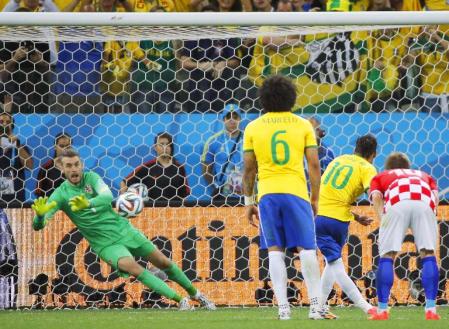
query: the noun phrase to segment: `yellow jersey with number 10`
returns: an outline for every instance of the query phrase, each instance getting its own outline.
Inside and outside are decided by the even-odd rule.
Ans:
[[[315,135],[314,131],[310,122],[290,112],[270,112],[249,123],[244,132],[243,152],[254,152],[257,161],[258,171],[258,200],[265,194],[279,193],[283,193],[295,195],[309,202],[309,198],[304,169],[304,157],[305,149],[309,147],[317,147]]]
[[[329,217],[346,222],[353,220],[354,216],[351,212],[351,206],[357,199],[361,195],[369,188],[371,180],[377,173],[375,167],[362,157],[354,155],[343,155],[336,158],[329,164],[322,176],[320,190],[318,215]]]

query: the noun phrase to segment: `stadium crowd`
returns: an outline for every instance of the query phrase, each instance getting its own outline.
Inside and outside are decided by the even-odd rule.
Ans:
[[[306,112],[318,112],[391,111],[399,109],[411,109],[436,112],[448,112],[448,71],[449,29],[445,25],[347,33],[335,35],[312,34],[283,37],[262,37],[255,39],[243,39],[233,38],[225,40],[208,39],[176,41],[158,41],[144,40],[140,42],[113,41],[103,42],[0,42],[0,102],[4,110],[11,113],[109,113],[218,112],[229,102],[237,102],[246,111],[260,111],[256,91],[267,76],[281,73],[293,78],[298,89],[298,98],[294,109]],[[444,0],[348,0],[344,1],[306,0],[148,0],[11,0],[6,3],[0,1],[0,9],[7,11],[34,12],[38,11],[93,12],[228,12],[251,11],[267,12],[312,11],[344,11],[447,10],[449,6]],[[341,50],[347,55],[344,62],[336,55]],[[266,26],[260,31],[271,31]],[[324,47],[312,47],[315,43]]]
[[[428,26],[370,31],[356,31],[331,35],[325,33],[244,39],[233,38],[225,40],[209,39],[174,41],[150,41],[66,42],[0,41],[0,91],[2,152],[0,157],[1,181],[4,201],[25,201],[25,172],[34,168],[31,152],[14,134],[14,113],[29,113],[220,113],[225,129],[204,143],[202,161],[204,181],[210,186],[212,198],[221,199],[241,195],[241,134],[239,127],[243,112],[260,112],[257,90],[269,75],[281,74],[293,79],[298,95],[294,109],[303,113],[329,113],[408,110],[438,113],[448,113],[449,89],[449,26]],[[33,12],[41,11],[108,12],[122,11],[137,12],[228,12],[251,11],[267,12],[312,11],[353,11],[440,10],[449,9],[447,2],[440,0],[349,0],[345,1],[279,0],[275,1],[263,0],[72,0],[11,0],[0,4],[4,11]],[[142,165],[147,172],[162,172],[163,179],[170,170],[170,177],[178,179],[177,191],[164,198],[185,198],[190,194],[183,166],[170,155],[158,157]],[[46,195],[54,189],[52,181],[60,181],[60,173],[55,164],[55,158],[42,166],[35,194]],[[71,145],[71,137],[65,135],[56,137],[55,144]],[[162,191],[174,179],[165,179],[158,191]],[[261,32],[273,32],[274,27],[261,27]],[[322,148],[322,160],[328,163],[326,150]],[[171,135],[167,135],[166,142],[172,147]],[[162,148],[155,140],[154,151]],[[154,200],[165,196],[158,192]]]

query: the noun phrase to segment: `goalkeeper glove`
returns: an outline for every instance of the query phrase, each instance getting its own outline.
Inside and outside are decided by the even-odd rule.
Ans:
[[[90,206],[90,202],[89,201],[85,196],[86,195],[80,195],[71,199],[69,202],[70,207],[73,212],[77,212],[84,209],[89,207]]]
[[[58,204],[54,201],[47,203],[48,199],[48,197],[42,198],[44,197],[39,197],[39,198],[35,200],[32,206],[31,206],[34,211],[38,217],[42,217],[57,205]]]

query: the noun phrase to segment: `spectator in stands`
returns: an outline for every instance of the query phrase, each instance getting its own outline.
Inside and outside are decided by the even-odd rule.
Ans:
[[[0,42],[0,61],[3,65],[3,69],[1,76],[6,95],[12,100],[12,111],[16,112],[18,111],[26,113],[41,112],[48,112],[48,103],[50,76],[50,53],[49,44],[45,42],[21,41],[23,42]],[[25,8],[20,8],[16,11],[30,11]]]
[[[103,60],[101,67],[102,77],[100,84],[100,90],[102,94],[102,102],[106,107],[108,112],[117,113],[121,113],[125,109],[125,105],[129,103],[129,86],[130,72],[134,57],[134,50],[139,47],[137,42],[131,42],[110,40],[104,43]],[[127,11],[133,11],[133,7],[128,0],[100,0],[97,10],[104,12]],[[92,3],[91,0],[87,3]]]
[[[61,133],[56,136],[55,140],[55,144],[53,158],[49,160],[40,168],[37,179],[37,184],[35,194],[38,197],[49,197],[54,190],[64,181],[63,175],[60,169],[59,170],[58,158],[62,153],[66,149],[71,147],[71,136],[65,133]]]
[[[10,0],[3,9],[4,12],[58,12],[59,10],[58,8],[52,0]],[[57,60],[57,51],[56,44],[53,40],[48,42],[50,54],[50,63],[55,64]],[[51,35],[50,29],[46,28],[41,29],[46,35]]]
[[[129,1],[130,0],[99,0],[98,2],[93,0],[86,0],[85,4],[97,4],[97,11],[105,12],[109,12],[124,11],[131,12],[133,11],[133,7]],[[136,4],[139,1],[135,1]]]
[[[200,12],[204,9],[203,8],[209,5],[209,1],[207,0],[191,0],[190,3],[190,5],[191,11],[196,12]]]
[[[173,139],[170,134],[164,132],[157,135],[154,140],[154,149],[156,153],[156,158],[146,162],[137,168],[121,182],[121,192],[124,192],[131,185],[137,183],[141,183],[147,186],[149,192],[148,196],[150,201],[183,201],[190,193],[190,189],[188,185],[186,173],[184,166],[174,159],[174,150]]]
[[[421,95],[423,99],[423,105],[422,110],[427,112],[444,113],[449,113],[449,83],[449,70],[447,69],[449,65],[449,27],[441,25],[439,27],[435,26],[430,26],[423,28],[422,32],[419,36],[417,44],[413,45],[413,48],[418,57],[422,82]],[[449,5],[446,6],[449,10]]]
[[[131,78],[131,95],[130,112],[150,113],[151,112],[162,113],[168,110],[173,113],[175,106],[175,94],[174,94],[176,79],[176,60],[174,47],[172,41],[155,41],[148,40],[140,42],[139,48],[136,48],[134,56],[136,60],[133,65],[136,68],[132,71]],[[150,12],[165,12],[163,7],[155,7]]]
[[[198,2],[194,0],[174,0],[175,11],[178,12],[189,12],[194,11],[193,8],[193,2]]]
[[[55,0],[58,7],[61,11],[66,12],[95,12],[96,10],[94,5],[90,3],[86,3],[85,1],[81,0],[73,0],[69,2],[68,1],[70,0],[62,0],[62,2],[57,0]]]
[[[14,120],[11,114],[4,112],[0,114],[0,200],[1,200],[7,203],[14,201],[25,202],[25,190],[24,186],[25,178],[25,170],[33,170],[33,160],[28,148],[24,145],[14,133]]]
[[[276,5],[276,11],[279,12],[292,12],[293,10],[293,6],[291,1],[289,0],[279,0]]]
[[[326,131],[321,128],[321,124],[318,118],[312,116],[309,120],[315,130],[315,133],[318,147],[318,154],[320,163],[321,173],[322,175],[329,164],[335,157],[333,151],[322,142],[322,138],[326,135]]]
[[[299,12],[303,12],[314,11],[312,12],[320,11],[324,9],[323,3],[321,1],[317,0],[292,0],[293,10],[294,11]]]
[[[367,41],[368,49],[369,66],[367,78],[367,98],[370,103],[370,109],[375,112],[388,111],[394,111],[400,108],[402,104],[406,103],[407,98],[411,100],[407,103],[411,103],[413,97],[405,97],[405,93],[409,86],[407,85],[409,73],[406,65],[404,59],[408,51],[408,45],[411,35],[410,29],[402,31],[396,28],[388,29],[372,31]],[[384,7],[381,11],[391,11],[391,7]]]
[[[270,12],[274,11],[274,9],[272,5],[270,0],[253,0],[253,3],[254,11],[263,12]]]
[[[240,108],[235,104],[227,104],[221,114],[224,124],[224,129],[210,137],[205,144],[201,160],[202,164],[202,169],[204,178],[209,185],[213,187],[213,192],[212,196],[214,201],[222,200],[227,201],[240,201],[242,193],[242,183],[243,165],[242,152],[243,134],[240,128],[241,116],[242,114]]]
[[[390,1],[388,0],[371,0],[368,9],[370,11],[384,11],[388,8],[392,9],[391,8]]]
[[[184,46],[179,52],[182,68],[187,71],[188,79],[183,82],[183,89],[188,95],[188,100],[185,101],[183,110],[187,112],[191,112],[195,110],[202,112],[211,110],[215,112],[219,112],[223,108],[226,101],[233,98],[234,91],[239,87],[239,80],[235,75],[234,69],[239,66],[240,60],[235,52],[241,42],[237,39],[220,40],[204,39],[199,40],[185,41]],[[209,10],[210,6],[204,9]]]
[[[12,109],[12,96],[4,92],[4,86],[3,81],[0,77],[0,112],[6,112],[11,113]],[[0,64],[0,71],[4,70],[3,69],[3,64]],[[0,75],[1,77],[1,72]]]
[[[215,1],[217,2],[218,11],[221,12],[241,12],[243,9],[242,4],[240,0],[219,0]]]
[[[52,0],[45,0],[41,1],[37,0],[25,0],[21,1],[15,0],[10,0],[3,9],[4,12],[13,12],[18,10],[23,4],[23,8],[27,8],[31,12],[58,12],[59,10]]]
[[[66,42],[60,41],[59,46],[58,61],[56,66],[55,75],[55,82],[52,87],[54,93],[56,98],[52,105],[52,112],[79,113],[104,113],[104,108],[101,104],[101,98],[99,89],[101,78],[101,67],[103,51],[103,43],[91,41],[73,42]],[[96,9],[90,3],[79,8],[81,12],[90,12]],[[75,0],[71,5],[75,5],[81,0]]]

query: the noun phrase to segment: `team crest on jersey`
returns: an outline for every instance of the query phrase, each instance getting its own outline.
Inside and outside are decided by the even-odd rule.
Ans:
[[[88,184],[88,185],[85,186],[85,192],[89,194],[92,194],[93,192],[92,186]]]

